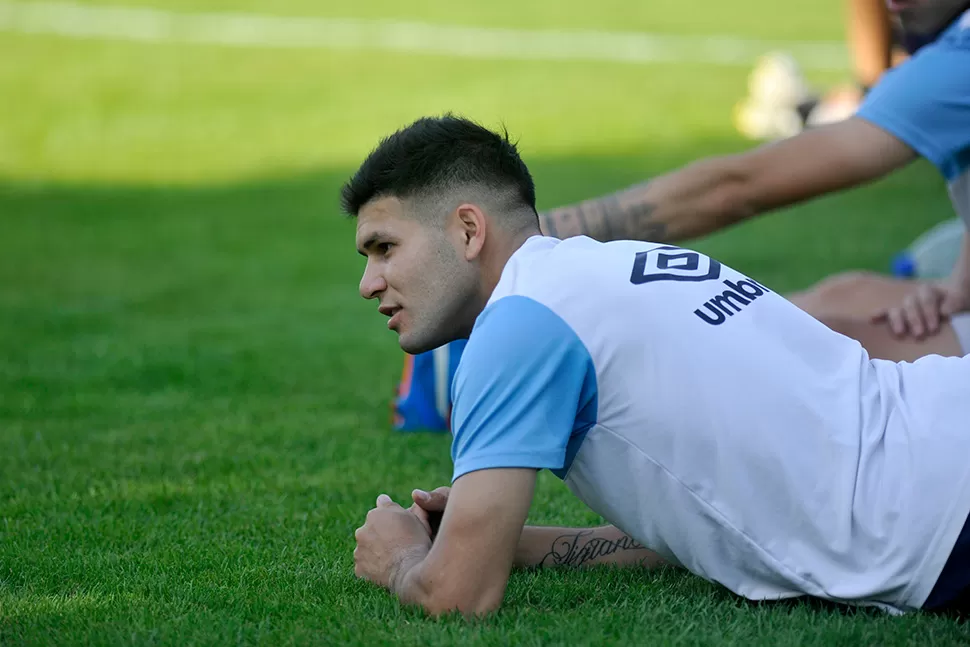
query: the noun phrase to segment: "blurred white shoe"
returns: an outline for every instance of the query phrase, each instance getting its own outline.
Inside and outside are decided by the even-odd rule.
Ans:
[[[810,97],[812,93],[797,63],[788,53],[774,52],[763,56],[750,74],[748,80],[749,98],[766,105],[793,107]]]
[[[761,140],[787,138],[803,130],[803,121],[798,112],[799,105],[812,99],[812,92],[799,67],[791,56],[781,51],[763,56],[748,77],[748,96],[736,105],[734,111],[734,125],[741,134],[751,139]]]
[[[733,121],[736,128],[741,134],[750,139],[757,140],[770,140],[787,138],[798,134],[803,128],[803,122],[795,108],[768,106],[754,102],[750,97],[738,103],[734,109]]]

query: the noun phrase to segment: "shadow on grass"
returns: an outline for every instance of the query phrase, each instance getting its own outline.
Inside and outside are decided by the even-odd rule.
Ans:
[[[353,248],[354,224],[338,213],[338,190],[353,168],[314,171],[208,186],[96,186],[0,181],[0,351],[0,386],[18,395],[14,407],[22,413],[49,416],[51,412],[31,405],[32,398],[64,396],[59,411],[98,409],[101,393],[167,394],[161,413],[192,395],[231,404],[238,398],[303,394],[335,406],[348,402],[347,414],[360,404],[386,407],[399,366],[378,359],[400,353],[373,303],[361,300],[356,290],[363,264]],[[691,244],[782,292],[803,287],[832,272],[847,269],[885,269],[892,255],[926,228],[951,214],[941,180],[925,166],[905,172],[876,186],[821,200],[745,224]],[[697,150],[727,150],[735,144],[727,140],[699,142],[697,148],[530,160],[542,209],[622,188],[689,161]]]
[[[304,394],[332,404],[386,406],[399,366],[378,359],[399,353],[373,303],[361,300],[356,290],[363,264],[353,248],[354,224],[338,213],[338,190],[353,169],[329,169],[208,186],[96,186],[0,181],[0,351],[0,386],[18,394],[17,410],[31,412],[31,397],[66,396],[59,409],[99,407],[99,393],[169,394],[169,404],[192,395],[232,402],[233,398]],[[829,273],[846,269],[884,269],[895,251],[951,212],[941,182],[925,165],[869,187],[752,221],[692,244],[781,292],[802,288]],[[530,159],[542,209],[621,188],[688,162],[700,150],[729,150],[734,141],[699,141],[694,149],[659,149],[643,153]]]
[[[305,295],[310,288],[332,300],[354,302],[360,262],[353,250],[353,225],[337,212],[338,189],[353,168],[296,173],[287,177],[252,178],[238,183],[207,186],[105,186],[44,184],[0,180],[0,213],[6,234],[0,244],[0,287],[7,307],[32,295],[92,296],[105,312],[125,304],[149,313],[175,303],[192,308],[252,295],[252,303],[268,310],[295,305],[290,299]],[[889,256],[919,233],[952,213],[941,182],[925,165],[868,188],[825,199],[737,227],[695,244],[769,283],[802,284],[803,279],[850,267],[885,269]],[[529,160],[537,186],[541,209],[612,191],[691,161],[692,150],[661,150],[623,155],[583,156]],[[726,142],[699,142],[698,150],[725,150]],[[76,322],[73,328],[101,325],[94,311],[89,320]],[[45,323],[56,332],[57,320]]]

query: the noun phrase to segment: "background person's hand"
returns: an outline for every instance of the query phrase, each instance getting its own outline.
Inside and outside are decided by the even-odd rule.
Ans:
[[[873,321],[887,323],[894,336],[901,337],[910,337],[920,340],[934,335],[939,331],[941,323],[954,314],[970,309],[970,295],[946,282],[927,282],[915,285],[913,291],[908,294],[899,305],[888,309],[876,315]]]

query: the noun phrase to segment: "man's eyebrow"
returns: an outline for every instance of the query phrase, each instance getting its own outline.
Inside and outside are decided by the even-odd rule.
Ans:
[[[378,231],[370,234],[358,248],[358,253],[366,257],[367,255],[367,250],[375,245],[380,239],[389,237],[386,232]]]

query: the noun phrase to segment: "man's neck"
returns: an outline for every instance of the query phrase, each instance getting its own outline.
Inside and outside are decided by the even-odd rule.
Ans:
[[[482,293],[484,297],[482,304],[483,309],[497,286],[506,266],[511,258],[525,243],[531,237],[541,235],[539,230],[527,229],[503,241],[493,250],[488,250],[483,262],[482,283]]]
[[[519,234],[512,236],[484,252],[481,258],[482,268],[481,281],[479,295],[472,307],[473,315],[470,319],[468,328],[463,335],[464,339],[470,336],[474,323],[487,305],[501,278],[503,272],[509,260],[525,243],[528,239],[534,236],[542,236],[538,230],[527,230]]]

